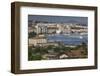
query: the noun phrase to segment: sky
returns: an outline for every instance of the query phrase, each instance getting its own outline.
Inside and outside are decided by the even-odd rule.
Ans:
[[[88,23],[88,17],[81,17],[67,16],[57,16],[43,15],[28,15],[28,21],[37,21],[46,22],[59,23],[77,23],[87,25]]]

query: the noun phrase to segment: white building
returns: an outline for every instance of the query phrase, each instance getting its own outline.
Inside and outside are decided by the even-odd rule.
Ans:
[[[38,38],[34,37],[36,38],[29,38],[29,45],[32,45],[37,46],[39,44],[47,43],[47,39],[45,38]]]
[[[31,31],[35,30],[33,31],[36,32],[38,34],[55,34],[57,33],[70,34],[71,32],[76,33],[87,33],[87,26],[82,26],[81,24],[71,23],[38,23],[35,25],[34,26],[33,30],[29,30]]]

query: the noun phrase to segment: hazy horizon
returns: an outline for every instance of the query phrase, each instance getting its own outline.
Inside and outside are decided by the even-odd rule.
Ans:
[[[88,25],[88,17],[77,17],[73,16],[75,17],[71,16],[59,16],[45,15],[28,15],[28,21],[37,21],[46,22],[59,23],[77,23],[81,24]]]

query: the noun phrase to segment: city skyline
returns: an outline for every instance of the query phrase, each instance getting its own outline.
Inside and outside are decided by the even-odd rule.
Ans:
[[[47,60],[64,59],[68,59],[83,58],[87,58],[88,56],[88,25],[87,26],[88,22],[88,18],[86,17],[79,17],[63,16],[52,16],[36,15],[29,15],[28,18],[28,59],[29,61],[34,60]]]

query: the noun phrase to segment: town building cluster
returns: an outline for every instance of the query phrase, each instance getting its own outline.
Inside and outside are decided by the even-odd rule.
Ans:
[[[87,33],[87,26],[83,26],[82,24],[72,23],[39,23],[35,24],[32,24],[32,26],[28,28],[30,29],[27,31],[32,32],[33,31],[37,33],[38,34],[62,34],[60,33],[64,34],[77,33]]]
[[[62,34],[66,35],[74,33],[78,34],[76,33],[81,34],[86,34],[88,30],[87,27],[88,26],[83,26],[82,24],[72,23],[46,23],[41,22],[37,23],[32,23],[31,26],[28,27],[28,33],[35,32],[36,34],[36,36],[35,37],[29,38],[29,45],[31,46],[32,45],[36,46],[39,45],[40,46],[53,45],[57,46],[58,44],[55,42],[48,42],[47,37],[46,39],[46,35],[49,35]]]

